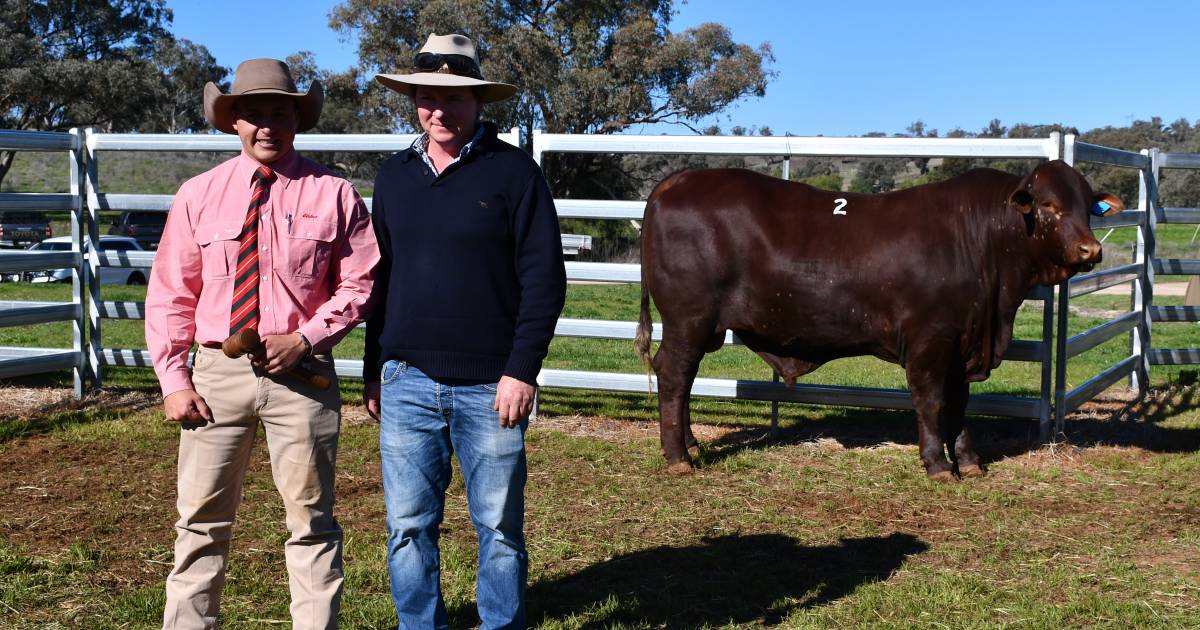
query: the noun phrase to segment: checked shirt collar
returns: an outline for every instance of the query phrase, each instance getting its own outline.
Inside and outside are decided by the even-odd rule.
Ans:
[[[429,137],[427,132],[422,134],[412,142],[411,147],[436,176],[441,174],[434,165],[428,154]],[[465,159],[479,144],[485,133],[485,124],[479,123],[473,137],[462,148],[458,156],[451,163],[447,165],[447,170],[453,165]]]

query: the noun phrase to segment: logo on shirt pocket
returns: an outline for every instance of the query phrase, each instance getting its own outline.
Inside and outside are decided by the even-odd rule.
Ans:
[[[276,259],[276,268],[289,275],[307,277],[324,277],[329,268],[333,247],[338,231],[338,224],[311,219],[305,213],[294,224],[287,240],[289,249],[285,260]]]

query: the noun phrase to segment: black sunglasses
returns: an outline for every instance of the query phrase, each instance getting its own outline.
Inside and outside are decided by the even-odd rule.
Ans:
[[[419,72],[439,72],[444,67],[448,68],[450,72],[456,75],[469,77],[482,80],[481,71],[473,58],[463,55],[422,52],[416,55],[414,61],[414,69]]]

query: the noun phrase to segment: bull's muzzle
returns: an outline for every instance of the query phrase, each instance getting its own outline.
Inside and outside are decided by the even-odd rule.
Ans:
[[[1101,262],[1103,257],[1102,246],[1098,241],[1093,239],[1088,242],[1079,244],[1076,252],[1078,257],[1075,265],[1079,271],[1090,271],[1093,267]]]

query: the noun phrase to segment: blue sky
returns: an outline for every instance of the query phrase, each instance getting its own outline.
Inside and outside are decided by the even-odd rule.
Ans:
[[[736,40],[753,46],[768,41],[774,49],[776,78],[769,84],[765,98],[744,101],[711,121],[724,128],[769,126],[775,134],[818,135],[860,135],[869,131],[900,132],[917,118],[943,133],[958,126],[976,132],[994,117],[1007,124],[1060,122],[1083,130],[1160,116],[1167,122],[1183,117],[1195,122],[1200,116],[1200,2],[1178,0],[1147,4],[1101,0],[924,1],[844,0],[837,2],[800,0],[691,0],[679,3],[670,28],[676,32],[707,21],[727,25]],[[241,59],[264,56],[282,58],[299,50],[312,50],[321,66],[339,71],[355,63],[355,42],[343,42],[326,24],[332,0],[257,0],[254,5],[269,8],[280,20],[266,27],[238,22],[246,12],[247,0],[168,0],[175,15],[174,34],[206,45],[223,65],[234,67]],[[663,133],[658,127],[641,130],[647,133]]]

